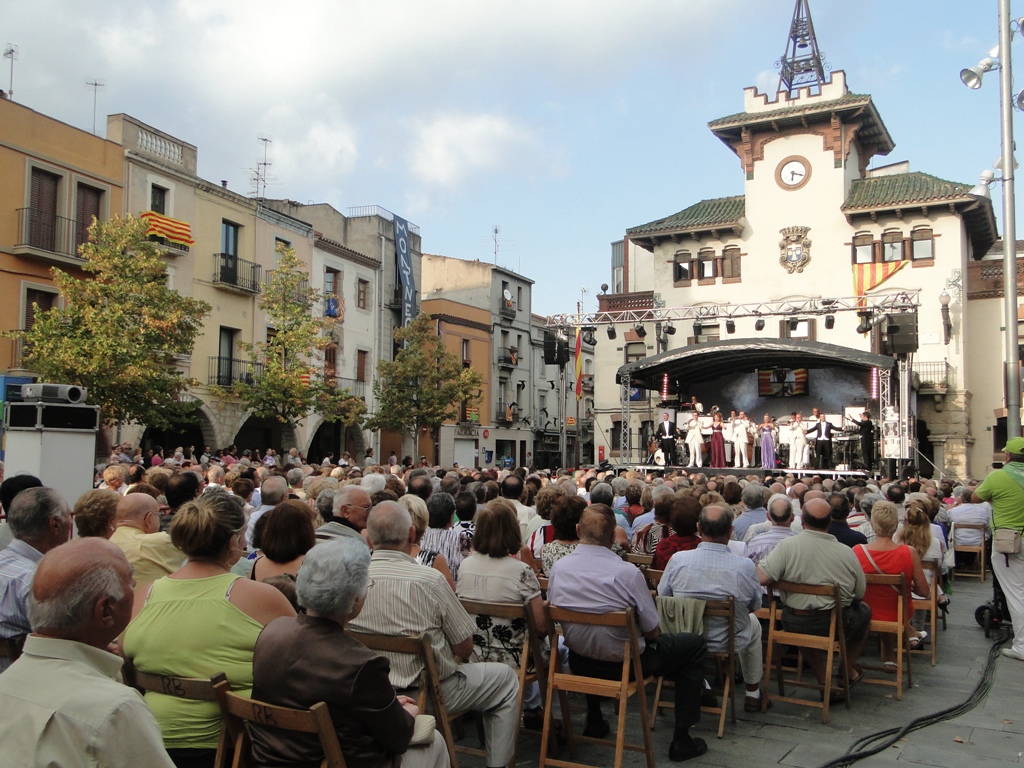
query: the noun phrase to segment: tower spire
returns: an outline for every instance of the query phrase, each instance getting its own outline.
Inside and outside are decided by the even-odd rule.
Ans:
[[[780,73],[778,92],[786,92],[791,96],[796,96],[799,89],[803,87],[818,89],[828,81],[825,71],[830,68],[825,62],[825,57],[819,50],[811,18],[808,0],[796,0],[793,16],[784,54],[775,64]]]

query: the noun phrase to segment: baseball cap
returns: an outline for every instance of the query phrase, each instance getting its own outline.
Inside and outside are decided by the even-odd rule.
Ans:
[[[1009,440],[1004,447],[1002,451],[1013,454],[1024,454],[1024,437],[1017,437]]]

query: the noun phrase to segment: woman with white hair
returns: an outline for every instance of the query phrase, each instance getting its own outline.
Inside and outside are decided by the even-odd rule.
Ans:
[[[296,581],[297,600],[307,613],[270,622],[256,642],[253,661],[253,698],[272,704],[303,709],[321,701],[327,703],[347,765],[365,768],[442,768],[449,765],[445,743],[436,730],[425,738],[423,747],[411,745],[418,708],[412,698],[396,695],[389,679],[389,661],[368,649],[344,629],[360,613],[372,583],[369,573],[370,552],[360,540],[340,538],[318,545],[307,555]],[[318,765],[324,756],[316,736],[255,727],[251,730],[253,762],[257,765]]]

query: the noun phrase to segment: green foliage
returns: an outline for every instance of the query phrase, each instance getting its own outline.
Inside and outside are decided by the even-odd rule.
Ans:
[[[38,373],[41,380],[89,387],[89,401],[100,406],[104,421],[134,421],[161,429],[187,418],[197,405],[178,399],[195,381],[175,369],[175,356],[190,355],[210,306],[205,302],[185,297],[166,287],[166,265],[156,246],[146,239],[147,222],[129,216],[92,224],[88,242],[80,248],[86,278],[77,278],[54,268],[53,278],[65,304],[37,314],[31,331],[11,334],[24,340],[26,367]]]
[[[332,343],[323,333],[335,323],[332,318],[315,316],[312,309],[321,299],[321,292],[309,288],[309,276],[291,248],[278,244],[280,259],[263,291],[259,306],[267,314],[269,325],[277,331],[267,342],[241,344],[257,372],[252,381],[236,383],[227,391],[243,400],[256,416],[276,419],[283,423],[301,420],[313,412],[320,413],[327,422],[343,422],[346,426],[358,424],[366,410],[364,402],[347,390],[339,389],[333,376],[326,376],[322,351]]]
[[[371,430],[389,429],[415,436],[423,426],[435,432],[446,420],[457,416],[460,405],[465,401],[469,406],[478,401],[482,377],[477,371],[463,367],[460,359],[446,348],[443,338],[437,334],[434,323],[429,315],[422,313],[407,326],[395,329],[394,338],[403,346],[392,361],[379,361],[377,368],[378,376],[373,383],[378,410],[366,423]]]

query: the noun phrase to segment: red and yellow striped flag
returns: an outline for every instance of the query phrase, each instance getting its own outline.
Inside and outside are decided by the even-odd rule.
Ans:
[[[869,291],[881,284],[898,271],[908,262],[905,261],[862,264],[856,264],[853,271],[855,296],[864,296]]]
[[[181,245],[192,246],[196,244],[191,235],[190,225],[186,222],[179,221],[152,211],[147,211],[140,214],[140,218],[148,222],[147,236],[154,235],[164,237],[167,241]]]
[[[582,400],[582,347],[581,328],[577,325],[575,339],[575,394],[577,401]]]

